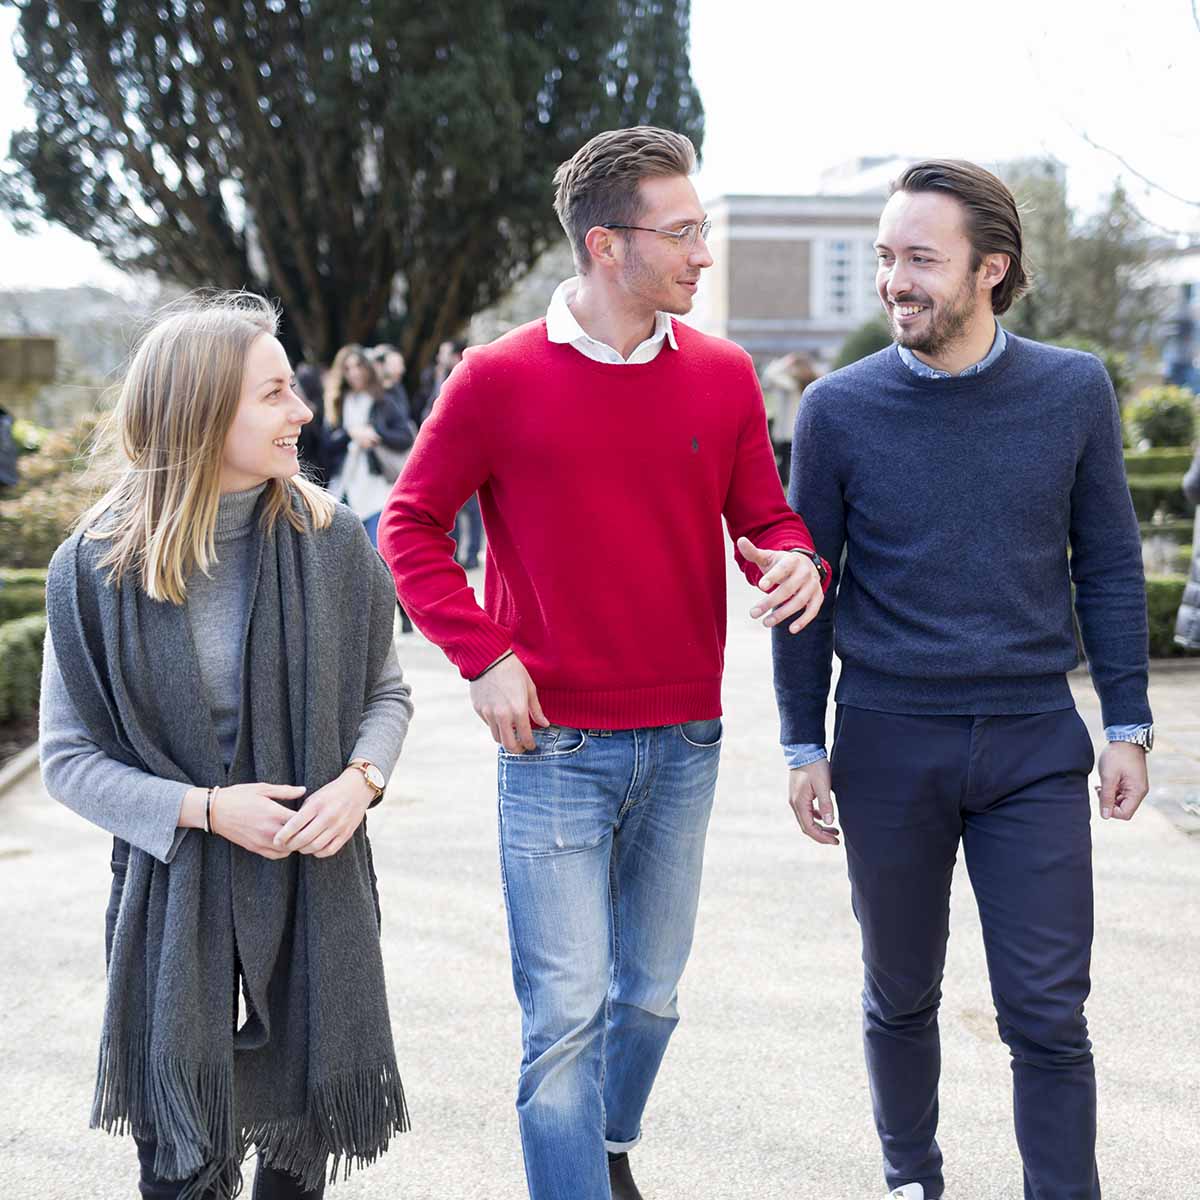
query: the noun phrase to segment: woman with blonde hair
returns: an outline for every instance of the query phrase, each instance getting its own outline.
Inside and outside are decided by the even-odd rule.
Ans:
[[[112,422],[126,462],[114,484],[53,556],[47,591],[49,623],[42,691],[42,768],[49,793],[114,836],[113,885],[106,931],[107,993],[92,1125],[135,1135],[143,1198],[223,1200],[241,1188],[241,1161],[252,1146],[259,1153],[254,1200],[306,1200],[323,1195],[325,1174],[373,1161],[408,1121],[394,1054],[380,953],[377,891],[364,818],[394,766],[413,708],[393,648],[394,585],[355,516],[297,473],[296,439],[311,413],[297,395],[271,304],[252,294],[190,298],[154,324],[133,357]]]
[[[417,434],[406,403],[395,390],[385,389],[369,353],[358,345],[350,344],[338,351],[326,379],[325,402],[328,431],[324,442],[330,492],[356,512],[362,520],[372,544],[376,544],[379,515]]]

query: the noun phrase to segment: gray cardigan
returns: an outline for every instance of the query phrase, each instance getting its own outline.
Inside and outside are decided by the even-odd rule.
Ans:
[[[185,787],[111,759],[92,741],[70,698],[48,634],[43,659],[40,719],[40,757],[44,785],[51,796],[96,825],[165,862],[170,862],[185,831],[177,827]],[[227,762],[232,754],[237,732],[241,688],[239,646],[229,631],[243,628],[249,596],[248,552],[254,541],[249,536],[260,488],[221,497],[215,538],[218,558],[208,577],[196,571],[188,581],[188,616],[221,749]],[[393,644],[366,703],[353,755],[374,762],[387,778],[394,769],[412,715],[411,688],[405,682]]]

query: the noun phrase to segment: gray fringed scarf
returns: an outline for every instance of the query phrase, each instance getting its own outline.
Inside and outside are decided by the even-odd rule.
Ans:
[[[373,1161],[409,1125],[386,1003],[372,863],[364,822],[347,846],[330,859],[296,853],[274,862],[196,829],[186,834],[170,865],[132,848],[112,951],[92,1125],[156,1140],[155,1171],[163,1178],[194,1179],[183,1196],[237,1195],[246,1150],[315,1188],[333,1156],[331,1174]],[[305,785],[309,795],[341,773],[352,751],[367,696],[391,642],[395,585],[353,513],[339,507],[331,529],[298,533],[282,518],[268,534],[256,521],[256,573],[247,628],[228,632],[243,639],[243,702],[234,760],[225,770],[210,716],[184,606],[150,600],[136,584],[108,587],[94,565],[107,544],[74,535],[55,553],[46,596],[51,634],[70,696],[92,738],[112,758],[187,786],[263,782]],[[236,1033],[232,1016],[239,973],[247,1017]]]

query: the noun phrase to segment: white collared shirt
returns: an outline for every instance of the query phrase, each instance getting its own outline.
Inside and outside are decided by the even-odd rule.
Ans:
[[[546,317],[548,340],[555,343],[568,343],[591,360],[614,365],[633,365],[652,361],[658,354],[665,342],[673,349],[678,350],[670,315],[660,311],[656,313],[654,330],[650,337],[640,343],[626,359],[614,348],[589,336],[579,324],[569,306],[579,286],[578,276],[566,280],[555,289],[548,308]]]

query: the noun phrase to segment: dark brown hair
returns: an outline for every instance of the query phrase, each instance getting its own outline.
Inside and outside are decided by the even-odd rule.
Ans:
[[[1016,201],[1007,186],[997,177],[980,166],[964,160],[932,159],[913,164],[891,185],[891,195],[901,191],[909,193],[940,192],[951,196],[961,203],[966,213],[966,232],[972,246],[971,270],[976,271],[987,254],[1005,253],[1010,259],[1007,272],[990,294],[994,314],[1003,314],[1029,287],[1031,282],[1022,254],[1022,230]]]
[[[554,178],[556,189],[554,208],[571,243],[577,268],[584,274],[591,264],[585,239],[590,228],[608,223],[635,224],[642,211],[637,187],[643,178],[691,174],[697,160],[692,142],[684,135],[653,126],[639,126],[597,134],[557,169]]]

